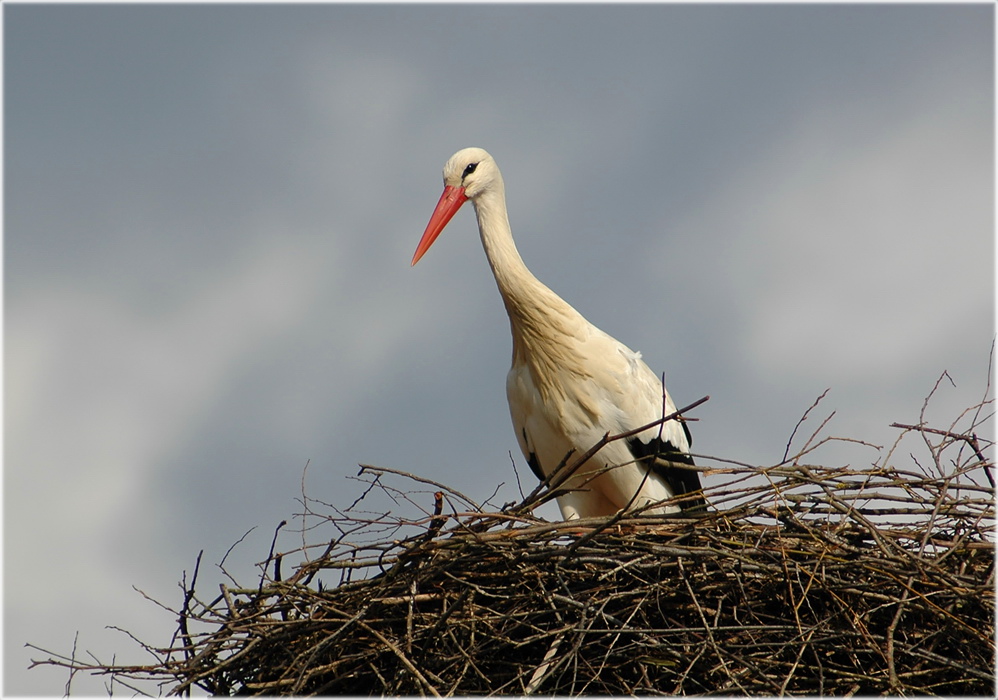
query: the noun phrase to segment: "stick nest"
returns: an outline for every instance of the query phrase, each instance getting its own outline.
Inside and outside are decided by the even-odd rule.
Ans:
[[[489,509],[440,484],[388,469],[363,466],[358,479],[368,484],[362,496],[345,511],[304,498],[300,548],[266,557],[259,582],[249,588],[222,584],[217,598],[205,600],[185,578],[178,629],[169,648],[145,647],[158,661],[146,666],[85,665],[64,657],[43,661],[127,679],[156,680],[166,692],[185,694],[196,688],[215,694],[465,695],[470,694],[618,695],[622,694],[819,695],[880,694],[983,695],[994,694],[994,486],[977,436],[971,433],[895,425],[929,451],[909,469],[887,466],[898,445],[870,467],[824,467],[807,464],[806,456],[823,441],[813,436],[799,453],[768,469],[699,457],[712,488],[705,490],[710,512],[698,518],[635,515],[552,523],[532,516],[533,507],[556,494],[545,487],[516,504]],[[362,508],[379,494],[423,511],[410,519]],[[319,546],[303,544],[320,526],[333,529]]]

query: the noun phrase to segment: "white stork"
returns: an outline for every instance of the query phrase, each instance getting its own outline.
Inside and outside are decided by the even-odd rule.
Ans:
[[[541,282],[526,267],[515,246],[508,221],[503,178],[492,156],[481,148],[466,148],[453,155],[443,168],[444,190],[413,256],[412,266],[422,257],[464,202],[470,199],[475,207],[481,239],[510,321],[513,342],[512,365],[507,377],[507,397],[516,436],[529,466],[541,481],[559,467],[568,454],[583,455],[607,434],[624,433],[660,419],[676,410],[661,381],[639,355],[595,326]],[[572,489],[557,498],[564,519],[615,514],[625,507],[638,508],[701,489],[699,477],[689,453],[691,437],[685,421],[671,420],[624,440],[611,441],[575,471],[564,487]],[[651,513],[673,513],[705,509],[702,496],[695,495],[683,500],[682,508],[674,503],[647,509]]]

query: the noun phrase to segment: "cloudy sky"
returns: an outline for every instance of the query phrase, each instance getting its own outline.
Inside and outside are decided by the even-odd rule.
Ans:
[[[489,149],[504,172],[514,235],[532,271],[600,327],[644,354],[681,406],[709,393],[694,429],[696,451],[762,465],[778,462],[799,416],[828,387],[822,414],[837,411],[828,433],[884,445],[894,441],[893,421],[914,421],[941,372],[951,375],[929,406],[929,418],[943,428],[983,397],[994,325],[993,12],[992,6],[841,6],[69,6],[17,5],[5,7],[5,213],[4,690],[9,694],[61,694],[67,675],[52,669],[28,670],[30,642],[55,651],[90,650],[106,661],[149,661],[113,624],[150,643],[167,644],[175,621],[132,589],[176,606],[181,576],[203,548],[205,591],[224,579],[216,564],[247,530],[257,527],[227,560],[225,569],[253,581],[277,522],[298,512],[304,474],[308,495],[343,507],[360,494],[355,465],[362,462],[415,472],[485,500],[501,482],[508,498],[516,497],[510,450],[525,477],[504,401],[510,332],[468,206],[415,269],[408,262],[441,190],[440,167],[453,152],[471,144]],[[826,452],[828,462],[867,464],[879,455],[845,445]],[[80,677],[74,692],[102,692],[102,681]],[[301,544],[292,532],[278,546]]]

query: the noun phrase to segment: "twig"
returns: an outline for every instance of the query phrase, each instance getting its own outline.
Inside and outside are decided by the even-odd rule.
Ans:
[[[386,473],[404,477],[413,481],[427,484],[435,487],[440,490],[445,491],[461,499],[470,507],[477,510],[481,510],[481,506],[472,499],[458,491],[439,482],[403,471],[384,467],[372,466],[374,465],[361,464],[359,475],[368,472],[373,473],[378,475]]]
[[[183,645],[184,653],[185,658],[189,660],[193,654],[193,644],[188,627],[188,618],[190,614],[190,605],[194,597],[197,579],[203,552],[202,549],[198,554],[191,580],[190,586],[184,586],[184,597],[179,616],[179,628]]]
[[[259,591],[262,591],[266,574],[267,566],[274,558],[274,552],[278,535],[281,529],[287,524],[287,520],[283,520],[276,526],[267,558],[262,567],[262,571],[259,586]],[[280,580],[280,572],[278,568],[275,571],[274,579],[278,581]],[[275,566],[279,568],[279,561]]]
[[[786,445],[785,451],[781,463],[787,463],[790,448],[797,431],[806,419],[812,410],[817,407],[819,403],[823,400],[830,390],[830,388],[826,388],[815,400],[811,406],[806,410],[795,426]]]
[[[945,430],[935,429],[920,425],[912,425],[894,422],[890,424],[890,427],[927,433],[944,436],[954,440],[961,440],[967,443],[974,452],[979,461],[992,488],[995,488],[995,482],[991,470],[991,464],[984,456],[979,443],[978,436],[975,434],[968,435]]]

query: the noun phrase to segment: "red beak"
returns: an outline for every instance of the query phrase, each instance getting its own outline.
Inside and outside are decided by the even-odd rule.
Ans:
[[[422,237],[418,244],[411,263],[414,266],[430,247],[448,223],[467,199],[462,187],[446,186],[435,208]]]

